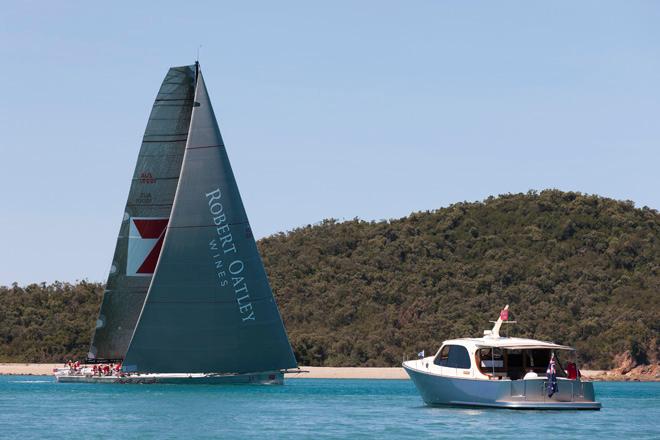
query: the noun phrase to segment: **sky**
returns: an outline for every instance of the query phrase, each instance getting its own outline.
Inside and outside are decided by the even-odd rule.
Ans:
[[[253,231],[258,238],[332,218],[376,220],[398,218],[415,211],[432,210],[458,202],[483,200],[491,195],[555,188],[632,201],[640,207],[660,208],[660,1],[344,1],[184,2],[178,1],[149,2],[29,1],[3,2],[0,14],[0,132],[0,285],[79,280],[106,281],[141,139],[155,95],[169,66],[193,64],[200,44],[200,62]]]

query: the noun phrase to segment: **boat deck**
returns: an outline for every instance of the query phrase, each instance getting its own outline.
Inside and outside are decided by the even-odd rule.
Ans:
[[[145,374],[111,375],[104,376],[85,374],[71,374],[65,373],[55,374],[57,382],[64,383],[85,383],[108,384],[200,384],[208,385],[213,384],[256,384],[279,385],[283,384],[283,373],[278,371],[272,372],[263,372],[257,373],[235,374],[176,373],[160,374]]]

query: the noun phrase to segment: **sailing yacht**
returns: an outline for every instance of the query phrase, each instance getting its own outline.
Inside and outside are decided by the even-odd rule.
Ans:
[[[153,105],[138,157],[94,334],[85,367],[78,369],[59,369],[54,373],[59,382],[144,383],[282,383],[284,371],[298,367],[256,245],[230,164],[199,64],[169,68]],[[100,375],[89,364],[122,363],[118,374]]]
[[[446,340],[434,356],[424,357],[422,351],[420,359],[405,361],[403,366],[428,406],[442,405],[517,409],[588,410],[599,410],[602,404],[595,400],[593,383],[581,377],[577,364],[575,350],[571,347],[545,341],[499,336],[502,323],[512,323],[516,321],[508,321],[508,304],[502,311],[492,330],[485,330],[483,337]]]

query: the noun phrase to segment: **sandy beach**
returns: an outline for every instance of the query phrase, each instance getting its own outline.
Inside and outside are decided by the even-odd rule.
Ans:
[[[0,375],[53,375],[53,368],[62,368],[63,364],[60,363],[56,364],[46,364],[24,363],[0,363]]]
[[[285,378],[290,379],[304,378],[327,379],[391,379],[405,380],[410,379],[402,368],[396,367],[382,368],[360,367],[323,367],[301,366],[302,373],[287,373]],[[62,368],[63,364],[6,363],[0,363],[0,375],[53,375],[53,368]],[[582,374],[587,378],[598,381],[602,380],[627,381],[631,380],[650,381],[657,381],[658,378],[651,376],[628,376],[602,370],[582,370]]]
[[[301,366],[302,373],[290,373],[285,376],[292,379],[299,378],[345,379],[408,379],[407,375],[402,368],[371,368],[337,367],[311,367]],[[0,363],[0,375],[53,375],[53,368],[62,368],[64,364],[42,364],[20,363]]]
[[[355,367],[314,367],[300,366],[301,370],[309,372],[297,374],[294,373],[286,375],[286,378],[311,378],[334,379],[410,379],[402,368],[397,367],[383,368]]]

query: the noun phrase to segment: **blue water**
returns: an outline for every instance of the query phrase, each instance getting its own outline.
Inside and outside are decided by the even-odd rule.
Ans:
[[[0,376],[0,438],[132,439],[207,438],[265,439],[274,438],[370,438],[387,439],[410,438],[418,439],[441,438],[520,438],[524,440],[542,438],[660,438],[660,383],[596,383],[596,393],[605,408],[598,412],[522,411],[487,409],[433,408],[424,406],[412,383],[401,380],[336,380],[302,379],[288,380],[284,386],[107,385],[85,384],[56,384],[51,377],[25,376]]]

